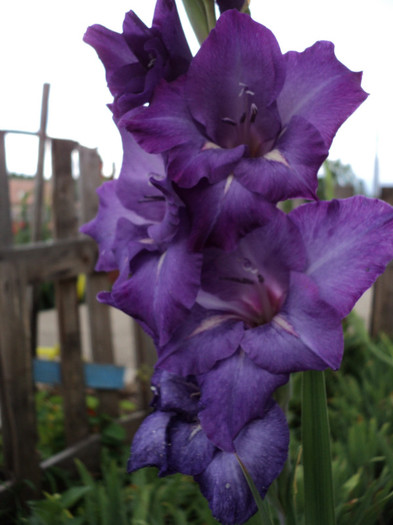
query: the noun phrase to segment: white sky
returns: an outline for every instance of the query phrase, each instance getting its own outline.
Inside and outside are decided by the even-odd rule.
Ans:
[[[42,86],[45,81],[51,83],[48,126],[48,135],[76,140],[86,146],[97,147],[104,161],[104,171],[109,174],[115,161],[117,172],[120,168],[121,156],[120,141],[106,104],[112,100],[106,85],[103,68],[94,50],[81,40],[88,25],[100,23],[120,33],[125,12],[132,9],[150,26],[155,0],[149,0],[33,0],[1,0],[0,5],[0,129],[15,129],[35,131],[39,128]],[[330,157],[351,165],[357,176],[365,180],[368,188],[372,187],[375,154],[378,143],[381,184],[393,184],[393,168],[391,163],[393,108],[392,98],[393,86],[393,0],[332,0],[322,2],[315,0],[278,0],[271,2],[251,0],[252,17],[270,28],[276,36],[283,52],[291,49],[301,51],[318,40],[330,40],[335,43],[337,56],[346,66],[355,71],[364,70],[363,87],[371,96],[342,127],[335,138]],[[7,138],[8,170],[34,174],[36,163],[31,143],[35,140],[13,135]],[[183,12],[180,0],[177,7]],[[192,46],[196,50],[194,38]]]

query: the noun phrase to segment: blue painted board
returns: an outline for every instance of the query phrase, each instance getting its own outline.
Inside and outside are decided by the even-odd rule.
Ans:
[[[124,377],[125,367],[113,365],[90,363],[84,363],[85,384],[89,387],[99,389],[120,389],[124,388]],[[61,373],[60,362],[43,360],[39,359],[33,359],[33,373],[35,382],[54,385],[61,384]]]

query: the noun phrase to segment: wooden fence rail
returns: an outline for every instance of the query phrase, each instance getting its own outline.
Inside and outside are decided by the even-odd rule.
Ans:
[[[94,241],[78,233],[78,214],[82,223],[94,217],[98,204],[95,190],[100,183],[100,161],[97,152],[67,140],[52,139],[52,165],[54,241],[38,242],[26,245],[12,246],[12,238],[5,157],[4,134],[0,133],[0,205],[5,207],[0,212],[0,393],[4,464],[7,480],[0,489],[0,501],[9,499],[11,493],[9,488],[25,480],[32,482],[38,493],[42,478],[42,470],[55,464],[68,465],[74,456],[82,457],[87,462],[93,457],[98,460],[99,437],[89,434],[86,403],[86,388],[81,343],[81,335],[76,287],[77,276],[82,273],[86,275],[86,298],[94,363],[109,365],[114,363],[111,327],[108,307],[97,302],[95,293],[110,286],[106,275],[94,272],[97,250]],[[41,463],[37,450],[37,433],[35,399],[35,385],[33,375],[33,357],[30,344],[31,332],[28,295],[31,285],[54,280],[60,346],[61,390],[63,397],[67,450]],[[138,343],[136,366],[152,365],[154,353],[146,338],[134,326],[134,336]],[[106,389],[98,392],[101,413],[117,416],[118,391]],[[146,414],[148,399],[145,389],[140,385],[140,410],[123,422],[130,435]],[[72,175],[72,155],[76,150],[79,154],[79,188]],[[80,192],[80,205],[76,205],[76,190]],[[33,495],[25,484],[26,497]]]

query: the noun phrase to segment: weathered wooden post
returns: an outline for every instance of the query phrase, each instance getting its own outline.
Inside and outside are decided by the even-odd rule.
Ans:
[[[82,354],[76,282],[76,277],[57,280],[55,284],[56,308],[58,317],[61,360],[61,371],[65,418],[65,431],[67,444],[71,445],[86,437],[89,431],[85,398],[85,387]],[[78,225],[75,204],[75,186],[72,174],[72,161],[71,156],[77,145],[74,141],[53,139],[52,143],[54,231],[56,239],[72,239],[78,234]]]
[[[86,275],[86,301],[88,313],[89,331],[92,354],[95,363],[114,364],[113,342],[109,310],[109,307],[98,302],[96,297],[99,292],[108,288],[109,283],[107,274],[95,273]],[[81,222],[85,223],[91,220],[96,216],[98,209],[98,197],[95,192],[101,183],[101,160],[96,150],[91,149],[79,146],[80,186]],[[113,417],[118,416],[118,392],[111,390],[98,392],[101,413],[107,414]]]
[[[43,205],[44,183],[44,169],[45,149],[47,142],[46,130],[48,114],[48,106],[50,85],[45,83],[43,87],[40,126],[38,134],[39,140],[37,166],[34,183],[34,188],[33,211],[31,219],[31,242],[36,242],[42,240],[42,225]],[[36,356],[37,336],[37,321],[39,294],[39,285],[33,285],[29,287],[28,298],[30,310],[31,342],[31,351],[33,356]]]
[[[373,291],[373,299],[371,321],[371,335],[374,337],[383,332],[393,338],[393,263],[390,263],[383,274],[379,277],[374,286]],[[380,198],[393,206],[393,187],[382,187]]]
[[[17,264],[8,261],[3,255],[12,248],[12,233],[5,151],[5,133],[0,132],[0,383],[2,430],[5,468],[12,481],[21,482],[28,479],[38,491],[40,484],[39,458],[37,452],[37,436],[32,361],[29,344],[28,311],[26,301],[26,281],[23,273]],[[20,493],[22,498],[30,497],[35,490],[25,484]]]

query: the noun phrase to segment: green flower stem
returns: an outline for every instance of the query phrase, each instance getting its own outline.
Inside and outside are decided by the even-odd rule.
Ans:
[[[209,32],[215,27],[216,23],[215,4],[214,0],[202,0],[203,2],[206,14],[207,22],[209,30]]]
[[[331,462],[329,424],[328,419],[326,393],[324,372],[314,371],[303,372],[302,413],[302,431],[303,453],[304,481],[305,513],[305,525],[335,525],[334,501]]]
[[[183,0],[183,2],[186,12],[199,43],[202,44],[207,37],[210,31],[215,25],[214,0]]]

